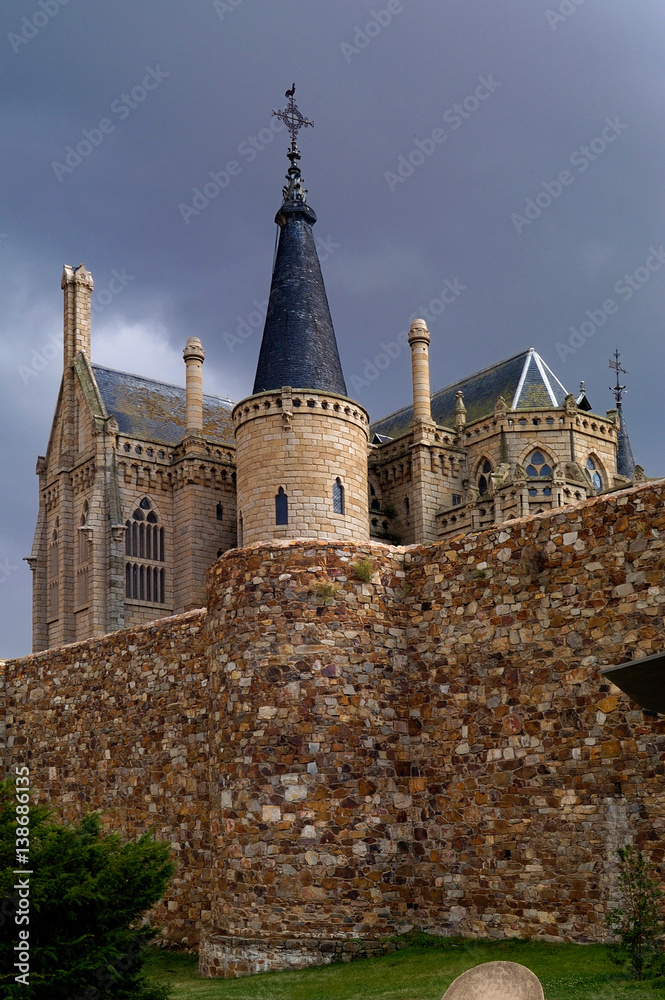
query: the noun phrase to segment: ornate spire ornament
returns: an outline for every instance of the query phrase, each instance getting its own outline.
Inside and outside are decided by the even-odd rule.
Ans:
[[[287,155],[290,161],[290,166],[287,172],[287,183],[283,189],[283,196],[285,201],[306,201],[307,191],[304,187],[298,162],[300,158],[300,153],[297,147],[297,135],[300,129],[306,127],[313,127],[314,123],[302,115],[294,99],[295,87],[295,82],[290,89],[285,92],[288,102],[285,110],[281,111],[272,110],[272,114],[285,123],[291,137],[291,144]]]
[[[617,472],[628,479],[632,479],[635,473],[635,464],[623,414],[622,398],[627,386],[620,384],[619,373],[627,374],[627,370],[620,365],[620,355],[618,349],[614,352],[614,359],[609,361],[609,368],[617,373],[615,385],[609,387],[615,397],[619,426],[617,445]]]
[[[616,371],[616,381],[615,385],[610,387],[615,397],[617,408],[620,409],[622,404],[622,395],[625,390],[626,392],[626,386],[619,383],[619,373],[627,374],[627,370],[622,367],[619,360],[620,356],[618,349],[615,349],[614,360],[610,359],[609,364],[609,368]]]

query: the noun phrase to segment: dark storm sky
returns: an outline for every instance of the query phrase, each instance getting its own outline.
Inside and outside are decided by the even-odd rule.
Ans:
[[[393,345],[414,315],[426,312],[431,333],[432,388],[437,388],[533,345],[572,392],[584,378],[593,407],[600,414],[613,405],[607,360],[618,345],[627,370],[626,412],[635,457],[652,477],[664,473],[662,434],[662,320],[665,306],[664,117],[664,13],[662,0],[138,0],[13,1],[0,9],[2,108],[0,262],[2,455],[0,565],[2,656],[23,654],[30,646],[30,575],[27,565],[37,508],[36,456],[45,452],[61,374],[61,265],[84,262],[96,279],[92,358],[113,367],[184,384],[182,349],[188,336],[199,335],[206,349],[205,389],[238,400],[252,390],[285,168],[286,133],[271,130],[271,109],[285,106],[284,90],[296,81],[298,106],[316,125],[300,134],[303,174],[319,221],[315,229],[348,390],[377,418],[410,401],[410,372],[407,354]]]

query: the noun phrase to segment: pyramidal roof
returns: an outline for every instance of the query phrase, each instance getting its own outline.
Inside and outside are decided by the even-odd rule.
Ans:
[[[431,398],[432,416],[436,423],[443,426],[453,427],[456,395],[459,390],[463,392],[467,423],[472,423],[492,413],[499,396],[503,397],[509,409],[520,410],[557,407],[562,406],[568,393],[564,386],[540,356],[532,347],[527,350],[480,371],[434,393]],[[372,424],[371,433],[396,438],[408,432],[413,418],[413,406],[408,406]]]
[[[275,220],[280,227],[279,242],[274,264],[267,312],[253,390],[253,394],[288,386],[347,395],[334,331],[320,265],[312,231],[317,216],[307,203],[298,163],[300,156],[294,144],[288,155],[291,162],[283,194],[284,200]]]

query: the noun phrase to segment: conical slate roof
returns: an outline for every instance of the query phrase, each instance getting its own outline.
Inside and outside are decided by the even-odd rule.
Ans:
[[[633,479],[635,472],[635,463],[623,413],[623,407],[621,401],[617,405],[619,421],[619,428],[617,444],[617,473],[629,479]]]
[[[253,394],[288,386],[347,395],[326,293],[312,230],[316,215],[306,202],[298,168],[292,160],[288,185],[284,192],[285,199],[275,219],[280,228],[279,242],[274,264],[269,301],[253,390]]]
[[[502,395],[509,409],[524,409],[561,407],[567,394],[566,389],[539,355],[532,347],[521,353],[480,371],[434,393],[431,398],[432,417],[439,426],[454,427],[454,410],[457,391],[463,392],[467,423],[472,423],[492,413],[498,398]],[[413,407],[408,406],[372,424],[371,433],[396,438],[408,432],[413,418]]]

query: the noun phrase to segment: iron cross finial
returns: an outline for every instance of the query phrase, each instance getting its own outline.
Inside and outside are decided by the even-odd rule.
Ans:
[[[301,128],[312,126],[315,124],[303,116],[297,106],[294,99],[295,82],[290,89],[286,91],[285,95],[288,99],[288,103],[286,109],[282,111],[272,111],[272,114],[284,122],[286,125],[291,137],[291,152],[296,152],[297,148],[296,141],[298,132]]]
[[[615,349],[614,360],[610,359],[609,364],[610,369],[616,371],[616,385],[609,387],[615,396],[616,401],[619,406],[621,405],[623,392],[626,391],[626,386],[620,384],[619,377],[619,373],[627,374],[627,370],[620,365],[620,355],[618,349]]]

